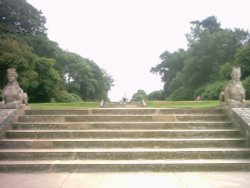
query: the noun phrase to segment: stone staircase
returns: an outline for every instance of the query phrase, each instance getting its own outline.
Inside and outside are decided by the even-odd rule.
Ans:
[[[115,109],[108,108],[104,109],[68,110],[29,110],[25,111],[25,115],[19,116],[18,121],[13,124],[13,129],[6,132],[6,138],[0,141],[0,172],[123,172],[128,171],[132,172],[153,171],[250,171],[250,149],[248,146],[246,138],[237,127],[232,124],[227,116],[219,109],[181,109],[119,108]]]

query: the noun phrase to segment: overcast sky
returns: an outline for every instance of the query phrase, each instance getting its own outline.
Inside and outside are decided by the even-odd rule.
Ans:
[[[61,48],[78,54],[85,58],[92,60],[111,75],[115,81],[115,85],[109,93],[109,97],[114,101],[120,100],[125,92],[129,98],[139,89],[143,89],[148,93],[155,90],[159,90],[163,88],[159,75],[154,75],[150,73],[150,69],[161,62],[159,56],[166,50],[173,52],[181,48],[186,48],[186,41],[185,34],[190,32],[190,21],[197,20],[202,20],[212,15],[216,16],[223,28],[240,28],[250,30],[249,12],[250,0],[144,0],[26,0],[31,4],[38,9],[42,11],[47,20],[48,35],[51,40],[57,42]]]

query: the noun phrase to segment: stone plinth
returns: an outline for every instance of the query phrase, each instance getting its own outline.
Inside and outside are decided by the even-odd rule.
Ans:
[[[0,103],[0,109],[22,109],[26,108],[26,105],[25,104],[17,103],[5,103],[7,104],[3,103]]]
[[[240,127],[241,127],[241,129],[246,136],[247,136],[249,142],[250,138],[250,108],[232,108],[232,116],[234,123],[235,124]]]

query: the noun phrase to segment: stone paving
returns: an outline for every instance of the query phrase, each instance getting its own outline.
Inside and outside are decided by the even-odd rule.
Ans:
[[[4,173],[0,174],[0,187],[3,188],[137,188],[141,187],[146,188],[150,188],[154,187],[159,188],[225,188],[250,188],[250,172],[183,172],[181,173],[55,173],[43,174],[39,173],[25,174],[8,174]]]

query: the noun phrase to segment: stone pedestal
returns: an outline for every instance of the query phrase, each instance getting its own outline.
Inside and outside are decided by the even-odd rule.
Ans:
[[[26,107],[26,105],[25,104],[17,103],[10,103],[4,104],[6,103],[0,103],[0,109],[25,109]]]
[[[224,103],[226,102],[220,104],[221,109],[222,108],[244,108],[248,107],[248,104],[246,102],[236,103],[238,102]]]

